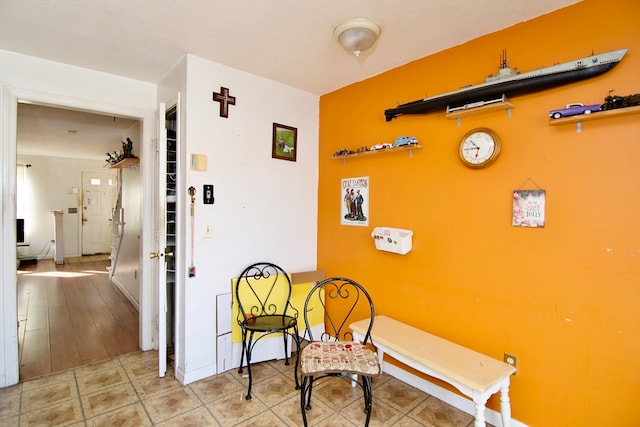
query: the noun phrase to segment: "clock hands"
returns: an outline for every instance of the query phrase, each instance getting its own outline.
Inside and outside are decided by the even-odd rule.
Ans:
[[[470,141],[470,143],[474,146],[472,147],[468,147],[464,148],[465,151],[474,150],[476,150],[475,157],[477,158],[479,155],[480,147],[476,145],[473,141]]]

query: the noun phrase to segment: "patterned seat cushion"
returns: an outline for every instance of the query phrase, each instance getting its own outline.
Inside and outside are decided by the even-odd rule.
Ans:
[[[379,375],[380,371],[377,354],[358,342],[312,342],[301,351],[300,362],[301,371],[304,376],[308,376],[331,373],[350,373],[370,376]]]

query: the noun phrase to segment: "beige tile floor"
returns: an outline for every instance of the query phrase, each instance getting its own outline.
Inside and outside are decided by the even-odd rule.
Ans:
[[[293,365],[285,366],[283,361],[271,361],[253,365],[254,384],[252,401],[244,400],[247,379],[233,370],[183,386],[174,378],[171,370],[165,378],[157,378],[157,352],[137,352],[31,380],[8,388],[0,389],[0,427],[61,426],[87,427],[110,426],[246,426],[263,427],[298,426],[302,424],[299,406],[299,395],[293,380]],[[399,426],[469,427],[473,425],[473,417],[390,376],[383,375],[374,380],[374,407],[370,426]],[[314,388],[313,408],[308,413],[310,425],[324,427],[345,427],[362,426],[364,418],[360,388],[352,389],[348,383],[335,379]]]

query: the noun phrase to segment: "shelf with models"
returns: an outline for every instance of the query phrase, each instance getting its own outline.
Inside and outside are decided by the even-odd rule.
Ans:
[[[410,156],[412,155],[412,150],[416,149],[420,149],[423,147],[418,144],[412,144],[398,147],[375,150],[372,150],[360,152],[356,152],[349,154],[335,155],[330,158],[335,159],[343,159],[346,161],[347,158],[353,158],[372,155],[388,154],[391,153],[404,152],[408,151]]]
[[[553,126],[561,125],[571,123],[576,123],[577,133],[581,133],[581,122],[603,119],[640,113],[640,106],[634,106],[632,107],[620,108],[616,109],[594,112],[596,113],[578,115],[556,119],[550,119],[549,124]]]
[[[109,168],[125,168],[131,166],[140,162],[140,158],[126,158],[116,163],[109,166]]]

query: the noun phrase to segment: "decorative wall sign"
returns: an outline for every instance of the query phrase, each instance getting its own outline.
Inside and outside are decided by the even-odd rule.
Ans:
[[[296,162],[297,152],[297,128],[292,127],[276,123],[273,123],[272,138],[272,158],[292,161]]]
[[[513,193],[513,206],[512,225],[520,227],[535,227],[539,228],[544,227],[545,223],[546,191],[541,189],[534,190],[515,190]]]
[[[354,178],[346,178],[341,180],[341,225],[365,226],[369,225],[368,213],[369,199],[369,177],[358,177]]]
[[[214,92],[213,95],[213,102],[220,102],[220,110],[219,115],[224,118],[228,118],[228,105],[236,105],[236,97],[229,95],[229,89],[221,86],[220,93]]]

